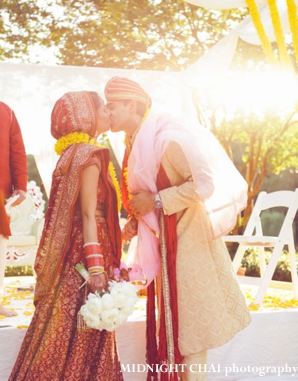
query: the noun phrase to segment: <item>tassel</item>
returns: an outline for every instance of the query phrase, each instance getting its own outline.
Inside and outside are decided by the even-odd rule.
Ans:
[[[91,332],[92,330],[92,328],[87,325],[80,310],[79,310],[77,314],[77,329],[78,331]],[[88,292],[87,287],[85,287],[84,292],[84,297],[83,295],[84,303],[85,303],[87,299],[87,294]],[[80,289],[86,284],[89,279],[89,273],[87,278],[84,277],[85,281],[79,288]],[[78,268],[76,266],[76,270],[80,272]],[[79,268],[81,268],[80,265]],[[82,273],[81,275],[83,276]]]
[[[147,315],[146,336],[147,340],[146,344],[147,354],[147,362],[149,365],[154,367],[155,364],[159,364],[159,360],[157,354],[156,328],[155,305],[155,282],[154,279],[147,289]],[[158,381],[158,374],[155,369],[151,370],[149,368],[147,375],[147,381]]]
[[[83,331],[88,332],[92,331],[92,327],[91,329],[86,323],[80,311],[79,311],[77,315],[77,330],[79,331]]]

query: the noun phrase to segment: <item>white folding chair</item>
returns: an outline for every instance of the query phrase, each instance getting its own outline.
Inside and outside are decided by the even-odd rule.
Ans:
[[[12,235],[9,238],[7,243],[6,266],[33,266],[44,223],[44,206],[45,202],[42,197],[42,193],[34,181],[30,181],[27,185],[26,199],[20,204],[11,209],[10,226]]]
[[[251,215],[243,235],[230,235],[222,237],[225,242],[238,242],[239,245],[233,260],[233,267],[236,273],[240,266],[241,262],[246,250],[250,247],[257,247],[260,261],[260,278],[254,278],[254,284],[260,284],[254,302],[256,304],[262,304],[266,292],[272,280],[273,275],[277,265],[279,257],[285,245],[287,244],[291,266],[292,288],[296,297],[298,297],[298,284],[296,264],[295,250],[293,228],[293,223],[298,207],[298,188],[294,191],[277,191],[271,193],[261,192],[258,197]],[[278,236],[264,236],[261,221],[261,213],[265,210],[278,207],[284,207],[288,208],[285,218]],[[265,263],[264,248],[267,247],[273,248],[267,267]],[[247,283],[245,277],[239,276],[239,282]]]

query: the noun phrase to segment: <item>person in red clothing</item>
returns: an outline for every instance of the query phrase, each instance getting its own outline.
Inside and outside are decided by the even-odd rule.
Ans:
[[[15,312],[10,311],[5,308],[1,304],[3,296],[3,291],[7,242],[8,238],[11,234],[9,217],[5,210],[5,203],[7,199],[14,196],[19,196],[10,206],[15,206],[21,203],[26,198],[27,176],[27,162],[25,149],[20,127],[16,117],[13,111],[9,106],[0,101],[0,170],[1,174],[0,179],[0,314],[7,317],[14,316]]]

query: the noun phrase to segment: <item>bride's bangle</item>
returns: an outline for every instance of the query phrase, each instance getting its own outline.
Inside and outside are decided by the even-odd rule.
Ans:
[[[102,255],[100,244],[97,242],[89,242],[85,244],[84,243],[83,249],[84,247],[84,252],[87,262],[88,271],[90,274],[93,273],[97,273],[103,271],[104,271],[104,266],[103,253]]]
[[[102,275],[107,275],[105,271],[97,271],[99,272],[94,272],[89,274],[90,276],[99,275],[104,274]]]
[[[97,275],[104,275],[104,277],[107,284],[109,280],[108,277],[108,276],[106,272],[107,271],[101,271],[99,272],[95,272],[88,275],[90,275],[88,279],[91,279],[92,276]]]

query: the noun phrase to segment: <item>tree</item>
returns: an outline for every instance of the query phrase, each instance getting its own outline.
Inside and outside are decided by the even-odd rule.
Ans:
[[[238,107],[232,110],[228,110],[228,106],[222,98],[215,100],[215,95],[213,91],[208,97],[205,92],[204,94],[194,93],[195,104],[200,121],[214,133],[228,154],[248,183],[248,205],[244,212],[242,221],[238,223],[235,231],[239,230],[239,224],[245,227],[252,210],[254,204],[254,200],[260,191],[265,177],[269,174],[278,174],[287,169],[297,170],[298,166],[298,124],[297,111],[295,108],[295,102],[289,103],[288,108],[284,105],[277,106],[273,104],[270,106],[260,105],[259,109],[243,108]],[[261,89],[256,87],[254,97]],[[243,88],[244,93],[247,90]]]
[[[191,5],[182,0],[40,0],[1,0],[0,19],[0,60],[12,60],[16,62],[39,63],[43,60],[35,51],[55,54],[58,64],[65,65],[180,71],[194,62],[206,51],[238,24],[248,13],[247,9],[220,10],[209,10]],[[296,130],[297,124],[292,121],[294,110],[278,114],[275,110],[258,115],[236,110],[232,118],[223,105],[218,104],[216,110],[212,109],[212,105],[205,95],[195,100],[201,122],[207,123],[232,158],[238,152],[240,169],[249,184],[249,207],[245,212],[245,220],[250,213],[254,198],[259,191],[264,178],[269,172],[278,173],[284,168],[297,167],[297,137]],[[266,64],[266,59],[260,47],[250,45],[240,40],[232,67],[237,68],[241,67],[260,68]]]
[[[181,0],[176,1],[164,0],[91,0],[87,2],[83,0],[2,0],[0,14],[0,60],[11,59],[20,62],[40,63],[35,53],[49,51],[57,57],[57,63],[67,65],[160,70],[181,70],[199,58],[207,48],[211,47],[231,29],[240,22],[247,13],[244,9],[240,10],[236,9],[227,11],[209,10],[194,6]]]

